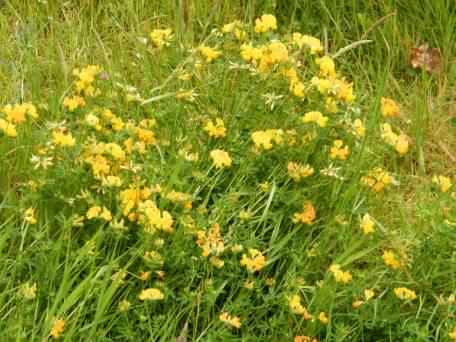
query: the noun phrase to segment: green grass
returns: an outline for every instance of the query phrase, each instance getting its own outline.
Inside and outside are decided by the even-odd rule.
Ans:
[[[418,1],[392,0],[372,1],[196,1],[76,1],[0,1],[0,118],[5,104],[31,102],[37,107],[40,117],[20,125],[16,139],[0,134],[0,341],[48,341],[55,318],[66,321],[60,341],[173,341],[179,336],[188,341],[292,341],[295,336],[312,336],[321,341],[447,341],[456,324],[456,305],[449,297],[456,294],[456,255],[453,247],[456,236],[456,208],[454,187],[443,194],[432,181],[433,175],[445,175],[455,180],[456,166],[456,64],[456,8],[452,0]],[[300,122],[306,111],[324,109],[323,97],[308,88],[304,101],[291,95],[284,77],[255,75],[244,69],[230,68],[229,62],[247,65],[239,56],[239,43],[233,38],[222,38],[212,30],[237,19],[245,23],[248,36],[258,44],[299,31],[320,38],[329,55],[362,39],[372,41],[348,50],[336,59],[337,71],[354,85],[356,100],[352,105],[340,104],[339,114],[329,114],[328,128]],[[94,130],[83,122],[90,111],[101,117],[100,108],[108,108],[121,119],[137,126],[142,119],[155,119],[155,144],[146,147],[146,153],[127,153],[127,162],[114,172],[124,181],[120,189],[107,189],[94,177],[82,151],[91,137],[100,142],[123,144],[133,131]],[[173,216],[175,233],[144,233],[144,224],[130,223],[124,215],[119,193],[131,185],[151,187],[160,183],[163,192],[174,190],[191,195],[192,207],[153,193],[150,198]],[[73,69],[97,63],[104,69],[95,82],[102,95],[86,99],[87,105],[70,113],[62,104],[64,98],[75,93]],[[227,250],[219,257],[226,263],[220,270],[203,257],[195,230],[207,231],[217,222]],[[435,76],[409,66],[410,48],[423,43],[441,49],[443,70]],[[255,151],[250,133],[271,128],[296,129],[297,145],[276,145],[269,151]],[[128,231],[118,231],[105,221],[85,219],[82,226],[73,225],[73,220],[95,205],[106,206],[117,221],[124,217]],[[380,138],[380,123],[390,122],[395,132],[404,132],[410,140],[409,152],[401,157]],[[398,182],[375,194],[359,182],[375,166],[389,171]],[[153,29],[171,27],[174,35],[169,47],[158,50],[143,41]],[[250,247],[262,251],[267,263],[259,272],[249,273],[239,262]],[[311,163],[316,173],[296,184],[287,174],[287,162]],[[74,147],[53,147],[52,134],[57,123],[65,124],[77,141]],[[254,34],[255,19],[265,13],[275,14],[279,23],[278,33]],[[223,56],[198,68],[198,54],[190,49],[204,43],[223,52]],[[311,225],[292,223],[293,216],[307,200],[316,207],[316,221]],[[208,119],[223,118],[228,131],[223,139],[209,138],[203,128]],[[391,97],[401,106],[401,117],[392,119],[381,117],[380,98]],[[340,138],[351,148],[348,160],[332,160],[327,156],[334,140]],[[219,170],[213,167],[209,153],[216,148],[230,152],[232,167]],[[319,70],[307,51],[299,56],[305,67],[298,74],[307,83]],[[296,294],[314,318],[308,321],[291,311],[288,298]],[[366,126],[366,138],[358,139],[347,129],[347,120],[361,118]],[[376,220],[375,233],[365,237],[359,227],[359,218],[367,212]],[[354,277],[348,284],[337,283],[328,268],[337,263]],[[161,301],[140,301],[137,296],[144,288],[159,288],[165,296]],[[398,270],[387,266],[382,259],[384,250],[393,250],[403,263]],[[54,165],[35,168],[30,159],[43,148]],[[125,101],[125,86],[134,86],[148,104]],[[417,299],[403,302],[392,291],[400,286],[415,290]],[[232,328],[219,320],[221,311],[241,318],[241,329]],[[375,289],[375,297],[354,310],[351,303],[362,298],[365,288]],[[25,299],[20,286],[37,283],[36,298]],[[175,99],[180,90],[195,90],[195,101]],[[344,181],[318,173],[333,164]],[[35,207],[37,224],[24,222],[24,211]],[[153,250],[160,253],[164,261],[144,259],[144,253]],[[282,95],[271,109],[263,94]],[[182,157],[188,152],[200,154],[196,163]],[[330,321],[325,325],[318,320],[318,313],[325,312]],[[126,299],[130,304],[128,311],[119,310],[119,304]],[[228,251],[235,244],[243,245],[242,253]],[[238,216],[243,209],[252,214],[246,221]],[[139,280],[142,271],[151,271],[149,280]],[[308,134],[317,134],[309,143],[299,142]],[[191,80],[180,80],[183,73],[192,75]],[[32,180],[39,186],[35,192],[28,183]],[[129,161],[142,169],[134,172]]]

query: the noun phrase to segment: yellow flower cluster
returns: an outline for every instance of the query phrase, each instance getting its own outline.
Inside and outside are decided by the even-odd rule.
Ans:
[[[303,35],[299,32],[295,32],[294,34],[293,32],[292,38],[293,42],[298,45],[299,48],[302,48],[304,46],[310,49],[311,54],[314,54],[319,53],[323,51],[323,47],[320,40],[319,39],[312,36],[307,35]]]
[[[222,312],[219,316],[220,321],[224,322],[224,323],[237,329],[238,329],[241,327],[241,323],[240,318],[236,316],[232,316],[228,313],[226,312]]]
[[[142,290],[138,297],[141,301],[151,300],[155,301],[156,300],[160,300],[164,299],[164,295],[159,289],[155,288],[149,288]]]
[[[338,282],[345,284],[349,283],[352,279],[352,276],[350,272],[346,271],[342,271],[341,266],[337,264],[332,264],[334,265],[331,265],[329,270],[333,275],[337,283]]]
[[[372,218],[367,212],[362,218],[360,223],[360,227],[365,235],[367,235],[373,233],[375,230],[375,223]]]
[[[205,59],[206,63],[210,63],[222,55],[222,53],[210,47],[203,45],[199,47],[198,50]]]
[[[207,258],[210,255],[219,255],[223,253],[225,249],[224,241],[221,235],[220,230],[220,226],[217,224],[213,224],[211,228],[207,232],[202,230],[197,231],[197,239],[196,243],[202,250],[202,255]]]
[[[303,117],[302,118],[303,123],[314,123],[318,124],[318,126],[322,127],[326,126],[328,121],[328,117],[324,116],[321,112],[317,111],[311,111],[306,113],[305,113]]]
[[[233,33],[235,37],[239,40],[242,40],[246,38],[246,33],[244,29],[243,28],[243,24],[238,20],[233,21],[233,22],[226,24],[222,27],[222,32],[225,33]]]
[[[156,203],[150,200],[146,200],[143,202],[139,203],[138,208],[139,215],[138,218],[138,222],[143,225],[144,231],[148,233],[154,233],[157,231],[163,231],[169,233],[174,232],[173,224],[174,222],[173,218],[169,212],[164,210],[162,211],[157,207]]]
[[[289,307],[293,313],[298,315],[302,315],[304,320],[310,320],[312,317],[309,313],[305,306],[302,305],[300,296],[298,295],[294,295],[290,298],[289,299],[289,304],[288,302]]]
[[[58,145],[64,147],[71,147],[75,145],[76,141],[73,137],[70,131],[58,130],[57,130],[52,133],[53,137],[53,141],[55,145]]]
[[[93,219],[100,218],[108,222],[112,220],[112,215],[110,211],[110,210],[103,206],[104,207],[97,206],[93,206],[88,209],[88,210],[86,214],[87,219]]]
[[[274,143],[279,145],[283,143],[283,138],[284,132],[280,129],[269,129],[264,131],[256,131],[251,134],[251,137],[256,147],[268,150],[272,148]]]
[[[448,192],[452,186],[451,178],[441,175],[437,175],[439,176],[434,176],[432,179],[433,183],[434,183],[439,186],[440,190],[445,193],[446,192]]]
[[[266,259],[262,253],[259,250],[255,249],[249,249],[247,254],[243,254],[240,263],[241,266],[245,266],[248,271],[252,273],[255,272],[259,271],[264,267],[266,263]]]
[[[383,259],[385,264],[393,269],[398,269],[401,267],[401,263],[397,258],[394,252],[387,250],[385,250],[383,254]]]
[[[230,167],[232,163],[232,159],[231,158],[227,152],[220,149],[215,149],[210,152],[210,156],[213,161],[213,165],[218,169],[226,168]]]
[[[277,21],[274,15],[269,14],[265,14],[260,17],[262,18],[257,18],[255,21],[255,32],[260,33],[264,33],[271,30],[276,30],[277,28]]]
[[[349,147],[345,145],[345,147],[343,141],[339,139],[338,139],[333,142],[333,145],[330,150],[330,157],[331,159],[335,159],[346,160],[349,154]]]
[[[288,50],[286,45],[279,41],[273,41],[268,44],[260,46],[257,49],[250,44],[243,44],[241,47],[241,56],[245,61],[250,62],[255,66],[257,66],[260,72],[266,72],[270,70],[272,66],[287,62],[289,59],[289,55]]]
[[[400,299],[405,300],[415,300],[417,297],[415,291],[409,289],[405,287],[401,287],[399,288],[395,288],[394,291],[395,295]]]
[[[33,208],[28,208],[24,213],[24,221],[29,224],[36,224],[37,222],[35,211],[35,209]]]
[[[303,165],[293,162],[289,162],[287,166],[288,175],[296,182],[298,182],[303,178],[305,178],[311,176],[314,172],[314,170],[309,164]]]
[[[173,37],[171,29],[167,28],[168,29],[157,29],[153,30],[150,34],[150,39],[152,43],[155,47],[160,49],[161,48],[165,46],[168,46],[170,42]]]
[[[381,111],[383,116],[386,117],[396,117],[400,115],[400,109],[397,103],[392,99],[384,97],[382,97],[381,100]]]
[[[209,120],[205,125],[203,129],[205,130],[210,137],[217,138],[222,138],[226,136],[226,127],[225,127],[223,119],[219,118],[215,118],[215,123],[211,120]]]
[[[6,136],[14,138],[17,136],[16,126],[25,122],[26,120],[26,115],[30,116],[33,119],[37,119],[39,116],[36,108],[33,104],[29,103],[24,103],[20,104],[15,104],[13,105],[9,104],[0,109],[0,113],[4,113],[6,118],[0,118],[0,129]]]
[[[381,168],[378,167],[368,172],[368,175],[361,177],[361,183],[366,186],[370,188],[375,192],[382,192],[385,187],[393,183],[393,178],[389,174],[389,173]]]
[[[408,151],[408,145],[409,145],[407,136],[406,135],[402,133],[398,135],[394,133],[389,123],[385,123],[381,125],[382,134],[381,132],[381,135],[382,139],[388,144],[394,147],[399,154],[401,155],[405,155]]]
[[[308,201],[304,203],[302,212],[295,213],[293,217],[293,222],[296,223],[301,223],[309,225],[313,223],[316,218],[316,211],[312,203]]]
[[[75,111],[77,108],[81,108],[85,106],[86,104],[84,98],[78,95],[75,95],[71,97],[65,97],[63,101],[63,106],[65,107],[71,112]]]
[[[82,93],[86,96],[91,96],[89,97],[95,96],[99,94],[99,90],[95,88],[93,84],[97,75],[102,72],[101,66],[96,65],[89,65],[81,69],[74,69],[72,74],[78,78],[75,83],[75,89],[78,95]]]
[[[53,323],[53,325],[51,329],[50,336],[55,339],[61,338],[60,337],[64,331],[65,327],[65,321],[62,319],[55,319]]]

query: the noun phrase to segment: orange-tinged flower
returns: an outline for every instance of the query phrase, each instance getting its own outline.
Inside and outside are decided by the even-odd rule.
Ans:
[[[61,338],[60,337],[64,330],[65,326],[65,321],[62,319],[56,319],[53,324],[52,328],[51,329],[50,336],[55,339]]]
[[[256,249],[249,249],[247,254],[243,254],[240,263],[241,266],[245,266],[249,272],[253,273],[259,271],[264,267],[266,263],[266,259],[260,251]]]
[[[304,203],[303,207],[303,211],[298,213],[295,213],[293,217],[293,222],[296,223],[300,222],[308,225],[312,224],[316,218],[316,211],[312,203],[308,201]]]
[[[400,115],[400,109],[396,102],[392,99],[384,97],[382,97],[381,100],[381,111],[383,116],[386,117],[396,117]]]

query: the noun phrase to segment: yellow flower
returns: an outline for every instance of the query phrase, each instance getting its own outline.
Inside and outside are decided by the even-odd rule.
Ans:
[[[248,256],[247,254],[243,254],[240,263],[241,266],[245,266],[249,272],[253,273],[254,272],[259,271],[264,267],[266,263],[266,259],[260,251],[256,249],[249,249],[248,252]]]
[[[17,136],[16,126],[13,124],[1,118],[0,119],[0,130],[3,131],[6,136],[11,137],[13,138]]]
[[[4,106],[1,111],[5,113],[7,121],[13,124],[20,124],[26,121],[26,114],[30,115],[33,118],[38,118],[37,108],[31,103],[21,103],[23,104],[8,105]]]
[[[263,48],[261,58],[259,63],[258,68],[260,72],[265,72],[269,70],[271,66],[275,64],[287,62],[289,57],[288,50],[286,45],[279,41],[273,41]]]
[[[380,168],[376,168],[370,171],[369,171],[368,175],[361,178],[361,183],[366,186],[370,187],[374,192],[380,192],[384,190],[384,188],[393,182],[393,178],[387,172]]]
[[[253,141],[257,148],[262,148],[266,150],[270,150],[273,146],[272,142],[275,142],[277,144],[281,144],[283,141],[283,131],[279,129],[267,129],[269,130],[261,131],[256,131],[251,134],[251,137]]]
[[[325,127],[327,123],[328,119],[328,117],[323,116],[323,114],[321,112],[317,111],[312,111],[304,114],[302,121],[305,123],[316,123],[321,127]]]
[[[219,319],[223,322],[235,328],[239,329],[241,325],[240,318],[235,316],[232,316],[226,312],[222,312],[219,316]]]
[[[149,271],[143,271],[139,273],[138,278],[142,281],[147,281],[149,279],[151,272]]]
[[[325,312],[320,312],[319,316],[318,317],[319,321],[323,324],[327,324],[329,321],[328,317],[327,317]]]
[[[224,125],[224,121],[220,118],[216,118],[215,120],[215,124],[210,120],[207,122],[203,129],[207,132],[210,137],[218,138],[222,138],[226,136],[226,129]]]
[[[295,82],[291,83],[290,88],[290,90],[294,96],[301,98],[303,98],[305,95],[305,88],[303,83],[299,81],[297,82]]]
[[[313,77],[311,80],[311,82],[312,86],[316,87],[321,94],[327,94],[333,82],[327,79],[325,79],[317,77]]]
[[[440,175],[438,176],[434,176],[432,180],[433,182],[439,186],[441,191],[444,192],[448,192],[451,187],[452,187],[452,183],[450,178],[445,176]]]
[[[332,97],[327,97],[325,101],[325,110],[328,112],[332,114],[337,113],[338,109],[337,105],[337,101]]]
[[[226,167],[230,167],[232,163],[232,160],[227,152],[224,151],[219,149],[215,149],[217,150],[212,150],[210,153],[210,157],[212,158],[214,166],[219,169],[222,168]]]
[[[255,62],[262,58],[263,54],[263,50],[260,48],[256,48],[254,47],[250,44],[243,44],[240,49],[240,53],[242,58],[247,62],[250,62],[257,63]]]
[[[298,213],[295,213],[293,217],[293,222],[296,223],[300,222],[308,225],[312,224],[316,217],[316,211],[314,207],[311,202],[305,202],[303,206],[303,211]]]
[[[334,140],[333,145],[330,150],[330,157],[331,159],[335,159],[346,160],[349,154],[349,147],[347,146],[343,147],[343,141],[341,140]]]
[[[75,140],[72,136],[71,132],[64,133],[63,131],[54,131],[53,134],[53,140],[54,144],[59,145],[64,147],[66,146],[70,146],[68,147],[74,146],[76,141]]]
[[[270,14],[265,14],[260,17],[262,18],[257,18],[255,21],[255,32],[259,33],[263,33],[268,31],[271,30],[276,30],[277,28],[277,22],[276,17]]]
[[[35,209],[33,208],[28,208],[24,213],[24,221],[28,223],[29,224],[36,224],[37,222],[37,220],[35,216]]]
[[[105,207],[103,207],[102,211],[99,216],[101,218],[108,222],[112,220],[112,216],[110,211]]]
[[[304,45],[308,48],[310,48],[311,54],[319,53],[319,52],[323,51],[323,47],[320,40],[317,38],[307,35],[303,35],[300,33],[293,33],[292,38],[293,42],[299,46],[301,49]]]
[[[394,291],[395,295],[400,299],[405,300],[413,300],[417,298],[416,293],[412,290],[409,289],[405,287],[401,287],[399,288],[395,288]]]
[[[452,340],[456,342],[456,326],[455,326],[452,331],[453,332],[449,332],[449,336]]]
[[[174,222],[173,218],[169,212],[164,210],[162,211],[157,207],[156,203],[150,200],[146,200],[138,205],[138,210],[141,214],[139,217],[139,222],[144,225],[144,231],[148,233],[154,233],[157,229],[165,232],[170,233],[174,232],[173,224]]]
[[[198,50],[201,54],[201,55],[205,57],[207,63],[209,63],[218,58],[222,53],[210,47],[202,45],[202,46],[199,47]]]
[[[352,279],[352,275],[347,271],[342,271],[340,265],[336,264],[334,264],[330,266],[330,272],[333,273],[334,279],[335,277],[336,282],[339,282],[345,284],[349,283]]]
[[[371,299],[375,296],[375,292],[373,290],[369,289],[365,289],[364,291],[364,295],[366,300],[367,301]]]
[[[21,297],[22,297],[28,300],[36,299],[37,285],[36,283],[31,284],[28,282],[27,282],[19,286],[18,293]]]
[[[162,48],[164,46],[168,46],[170,41],[172,38],[172,30],[168,28],[169,29],[157,29],[153,30],[150,34],[150,38],[153,45],[158,48]]]
[[[297,182],[304,178],[311,176],[314,172],[314,170],[309,164],[303,165],[297,163],[291,162],[289,162],[287,166],[288,175],[295,181]]]
[[[65,321],[62,319],[56,319],[53,324],[50,334],[51,337],[55,339],[57,339],[60,337],[64,330],[65,325]]]
[[[389,98],[382,97],[381,100],[381,111],[383,116],[386,117],[396,117],[400,115],[400,109],[396,102],[393,100]]]
[[[384,141],[395,148],[397,152],[401,155],[407,154],[408,150],[408,139],[406,135],[401,133],[402,134],[398,135],[395,133],[393,131],[390,124],[386,123],[380,126],[382,131],[381,136]]]
[[[238,27],[242,25],[242,23],[238,20],[236,20],[232,22],[227,24],[223,25],[222,30],[223,33],[230,33],[234,31],[236,27]]]
[[[305,307],[301,304],[301,300],[299,295],[293,295],[289,300],[289,301],[288,305],[292,312],[298,315],[302,315],[305,320],[307,320],[311,319],[311,315],[310,315]]]
[[[141,301],[152,300],[160,300],[164,299],[164,295],[159,289],[155,288],[150,288],[142,290],[138,297]]]
[[[127,300],[123,300],[119,303],[118,308],[119,306],[119,311],[124,312],[128,311],[129,307],[130,309],[131,303]]]
[[[394,253],[394,252],[386,250],[385,250],[382,256],[385,264],[393,269],[399,269],[401,266],[401,264]]]
[[[122,185],[122,181],[118,176],[114,176],[110,175],[106,177],[104,177],[102,178],[102,182],[103,186],[112,187],[119,187]]]
[[[100,214],[102,210],[103,209],[99,206],[94,206],[90,207],[86,214],[86,217],[89,219],[97,218]]]
[[[365,131],[366,131],[365,127],[363,123],[360,119],[356,119],[353,123],[353,128],[355,133],[357,137],[362,138],[365,136]]]
[[[217,268],[222,268],[224,265],[224,261],[220,259],[220,258],[216,256],[211,256],[209,260],[211,264]]]
[[[76,95],[72,97],[65,97],[63,101],[63,106],[67,108],[70,112],[72,112],[78,108],[81,108],[85,106],[86,104],[85,100],[80,96]]]
[[[372,233],[375,231],[375,223],[372,219],[370,215],[367,212],[362,218],[360,223],[360,227],[365,235],[371,234]]]
[[[319,65],[320,69],[320,75],[324,77],[329,77],[331,78],[336,76],[335,64],[333,59],[331,57],[327,56],[322,56],[324,57],[318,58],[315,60],[317,65]]]
[[[216,255],[222,254],[225,249],[224,241],[222,237],[220,232],[220,228],[219,224],[215,223],[211,227],[207,232],[203,230],[197,231],[197,239],[196,243],[202,250],[202,254],[205,258],[211,254]]]

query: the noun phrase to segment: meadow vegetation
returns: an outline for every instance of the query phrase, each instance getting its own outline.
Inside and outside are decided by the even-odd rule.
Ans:
[[[456,109],[456,6],[452,0],[418,1],[393,0],[369,1],[189,1],[0,1],[0,341],[308,341],[456,341]],[[424,44],[434,49],[431,63]]]

